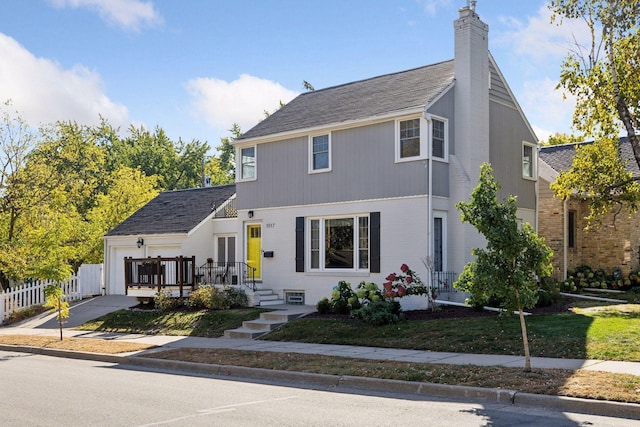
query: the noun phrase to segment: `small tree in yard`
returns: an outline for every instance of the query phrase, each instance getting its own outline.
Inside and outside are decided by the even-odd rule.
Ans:
[[[458,203],[457,207],[461,212],[462,221],[473,225],[487,240],[486,249],[474,248],[472,253],[477,259],[466,265],[454,286],[460,290],[472,293],[475,298],[486,299],[494,295],[503,301],[502,308],[511,312],[515,311],[519,312],[525,356],[525,372],[531,372],[530,357],[526,326],[523,309],[532,307],[537,303],[540,286],[538,280],[552,273],[551,259],[552,253],[530,224],[526,223],[519,227],[516,215],[517,207],[515,197],[511,196],[498,203],[497,194],[500,187],[493,177],[490,165],[485,163],[481,167],[479,183],[472,193],[471,201]]]
[[[63,300],[64,295],[61,287],[55,284],[50,284],[44,288],[44,292],[46,300],[44,307],[49,308],[52,313],[57,313],[56,319],[58,319],[60,331],[60,340],[63,341],[62,324],[63,319],[69,318],[69,303]]]

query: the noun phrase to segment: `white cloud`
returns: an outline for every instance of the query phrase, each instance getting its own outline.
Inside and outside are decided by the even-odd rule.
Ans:
[[[204,119],[212,127],[220,129],[229,129],[233,123],[238,123],[243,131],[248,130],[264,118],[264,111],[273,112],[279,107],[280,100],[285,104],[299,94],[298,93],[285,88],[278,83],[246,74],[242,74],[238,79],[230,82],[214,78],[198,78],[190,80],[186,85],[186,89],[193,98],[192,107],[192,114],[198,118]]]
[[[98,124],[100,115],[109,120],[113,126],[128,126],[128,111],[126,107],[111,101],[104,92],[100,76],[84,67],[76,66],[70,69],[64,69],[54,62],[41,58],[37,58],[12,38],[0,33],[0,55],[3,59],[0,63],[0,101],[11,99],[13,106],[31,126],[71,120],[81,124]]]
[[[565,99],[561,90],[556,90],[557,82],[547,77],[541,80],[532,80],[525,82],[523,91],[518,98],[524,111],[531,122],[538,138],[542,140],[547,139],[550,135],[558,132],[563,133],[572,133],[570,128],[572,121],[573,112],[575,105],[575,99],[569,96]]]
[[[447,6],[451,4],[451,0],[416,0],[417,2],[423,9],[428,15],[435,15],[439,8]]]
[[[138,31],[144,26],[151,27],[162,24],[164,20],[160,14],[155,10],[153,3],[149,1],[131,0],[48,0],[55,7],[62,8],[67,7],[74,8],[83,8],[96,10],[102,19],[111,24],[114,24],[127,30]]]
[[[501,33],[491,42],[509,47],[514,54],[529,57],[531,61],[536,62],[554,60],[558,65],[570,50],[575,48],[576,42],[583,46],[590,45],[590,34],[586,25],[583,21],[575,19],[569,20],[565,19],[561,25],[551,24],[551,12],[546,6],[542,6],[538,11],[537,15],[528,18],[526,23],[512,17],[501,17],[501,22],[509,28]]]

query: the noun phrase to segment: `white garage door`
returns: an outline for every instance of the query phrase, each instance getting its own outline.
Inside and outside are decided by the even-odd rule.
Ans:
[[[139,258],[144,256],[144,250],[133,247],[110,247],[109,272],[108,284],[106,282],[106,293],[110,295],[125,295],[124,259],[126,257]]]

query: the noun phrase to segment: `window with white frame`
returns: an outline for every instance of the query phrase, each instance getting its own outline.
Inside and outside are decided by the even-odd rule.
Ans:
[[[256,158],[255,153],[256,147],[254,146],[252,147],[242,148],[240,151],[241,157],[240,180],[250,180],[256,178]]]
[[[435,158],[445,159],[446,155],[446,122],[443,120],[432,118],[432,133],[431,137],[432,141],[432,156]]]
[[[522,149],[522,172],[524,178],[532,179],[536,179],[536,148],[535,144],[523,142]]]
[[[414,119],[398,121],[398,159],[406,159],[421,156],[421,140],[420,135],[421,119],[417,118]]]
[[[330,134],[311,136],[309,139],[309,173],[318,172],[323,172],[331,170],[331,141]]]
[[[400,162],[404,161],[419,160],[428,158],[429,142],[431,145],[431,152],[434,159],[447,161],[448,145],[448,123],[446,119],[441,118],[429,115],[427,120],[422,117],[405,120],[400,120],[396,121],[396,161]]]
[[[367,270],[369,266],[369,216],[358,216],[321,218],[315,218],[309,219],[309,227],[310,231],[308,244],[309,262],[309,271],[319,271],[336,269],[349,270]]]

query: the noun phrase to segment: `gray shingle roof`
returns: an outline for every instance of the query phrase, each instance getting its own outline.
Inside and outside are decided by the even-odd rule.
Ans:
[[[213,212],[212,208],[218,207],[235,194],[235,184],[222,186],[162,192],[120,224],[106,234],[106,236],[116,236],[146,234],[156,234],[187,233]]]
[[[454,60],[450,60],[422,67],[319,90],[303,93],[242,135],[239,140],[264,136],[314,127],[366,118],[426,105],[438,96],[454,79]]]
[[[582,145],[594,143],[592,141],[588,142],[576,143],[541,147],[540,152],[540,159],[546,163],[557,172],[566,171],[571,167],[576,147]],[[631,145],[627,137],[622,137],[620,140],[620,147],[622,158],[628,161],[628,170],[632,172],[634,176],[640,176],[640,171],[634,157]]]

